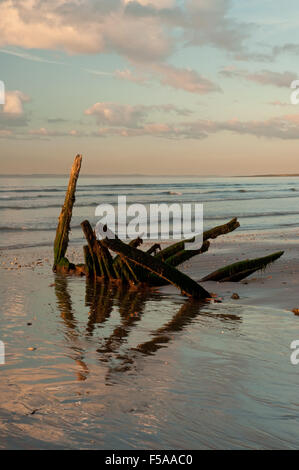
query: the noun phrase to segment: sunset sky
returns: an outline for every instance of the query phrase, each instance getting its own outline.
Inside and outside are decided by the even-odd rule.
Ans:
[[[5,104],[0,106],[1,173],[67,173],[75,154],[84,154],[83,174],[116,174],[229,175],[275,173],[299,173],[299,105],[290,104],[291,82],[299,78],[299,28],[298,1],[291,0],[149,0],[0,0],[0,79],[6,84]]]

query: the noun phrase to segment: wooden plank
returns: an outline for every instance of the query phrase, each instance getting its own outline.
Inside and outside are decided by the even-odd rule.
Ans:
[[[104,276],[103,268],[102,267],[100,263],[101,258],[100,249],[99,245],[97,241],[94,233],[88,221],[85,221],[81,223],[81,225],[82,229],[86,238],[90,252],[91,255],[93,260],[93,271],[95,275],[100,277]]]
[[[83,246],[83,249],[85,264],[86,275],[89,277],[95,277],[94,266],[93,258],[90,252],[89,246],[88,245],[84,245],[86,246]]]
[[[280,251],[272,254],[265,257],[254,259],[249,260],[249,259],[232,264],[219,269],[203,278],[202,281],[234,282],[237,282],[247,277],[257,271],[265,269],[268,265],[272,263],[281,257],[284,253],[284,251]]]
[[[237,229],[240,225],[236,218],[233,218],[232,220],[225,224],[218,226],[204,232],[203,233],[203,243],[210,239],[214,239],[221,235],[229,233]],[[195,238],[194,237],[187,240],[183,240],[169,246],[159,252],[155,257],[162,260],[166,262],[167,259],[180,252],[185,249],[185,244],[194,242]],[[194,251],[192,250],[186,250],[189,251]]]

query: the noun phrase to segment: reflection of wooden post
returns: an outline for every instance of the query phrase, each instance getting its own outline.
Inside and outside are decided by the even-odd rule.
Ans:
[[[173,339],[173,334],[181,331],[188,325],[192,322],[195,317],[199,314],[201,309],[203,305],[198,302],[193,302],[190,299],[187,303],[183,304],[179,311],[174,315],[170,321],[161,327],[151,334],[152,339],[139,345],[134,349],[143,353],[144,354],[150,355],[154,353],[159,349],[163,347]]]
[[[76,155],[71,171],[68,188],[66,194],[64,204],[62,208],[58,223],[54,245],[54,260],[53,271],[61,270],[62,271],[68,271],[70,267],[70,263],[65,256],[67,249],[69,240],[70,222],[71,222],[73,206],[75,201],[75,194],[77,181],[81,167],[82,157],[81,155]]]
[[[109,319],[110,315],[113,310],[114,288],[111,284],[108,284],[104,282],[93,282],[95,281],[87,278],[86,287],[86,306],[89,306],[90,308],[86,330],[87,336],[92,336],[96,324],[103,324]]]

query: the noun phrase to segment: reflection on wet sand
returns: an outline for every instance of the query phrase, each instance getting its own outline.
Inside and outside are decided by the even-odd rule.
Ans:
[[[55,292],[57,299],[57,305],[60,311],[61,316],[70,330],[76,329],[76,321],[73,314],[72,307],[72,302],[71,297],[68,291],[68,282],[67,277],[57,275],[55,279]]]
[[[88,336],[92,336],[95,328],[96,324],[104,324],[109,318],[113,309],[113,298],[115,294],[116,288],[115,286],[104,283],[106,282],[100,283],[96,282],[92,279],[86,278],[86,288],[85,305],[90,308],[89,314],[89,318],[87,324],[86,331]]]
[[[102,347],[96,350],[101,353],[109,353],[116,352],[129,335],[131,330],[140,320],[144,313],[144,309],[147,301],[150,297],[150,292],[146,289],[138,291],[135,289],[130,290],[120,287],[117,292],[115,298],[121,319],[121,323],[116,327],[114,329],[112,333],[104,343]]]
[[[11,310],[2,309],[1,326],[6,335],[8,356],[7,366],[1,368],[0,447],[21,448],[98,448],[103,449],[170,448],[187,449],[218,448],[297,448],[299,411],[297,398],[298,374],[290,361],[289,345],[296,329],[297,317],[270,309],[249,307],[233,302],[202,304],[160,291],[124,288],[99,283],[94,285],[77,278],[40,276],[35,274],[40,283],[23,308],[23,316],[13,315]],[[32,289],[32,273],[20,288]],[[14,295],[16,283],[9,281],[6,286]],[[28,346],[36,346],[36,351],[27,351]],[[48,286],[55,281],[53,289]]]
[[[57,300],[57,305],[63,319],[67,327],[66,332],[67,339],[71,346],[72,353],[71,357],[80,369],[76,371],[77,381],[85,381],[89,373],[89,369],[83,359],[85,351],[78,345],[78,338],[80,334],[79,330],[77,326],[78,324],[74,316],[71,297],[68,290],[68,280],[66,276],[56,275],[55,282],[55,292]]]
[[[199,314],[202,309],[206,304],[201,302],[196,301],[188,300],[172,318],[171,320],[161,327],[152,333],[152,339],[138,345],[136,350],[148,355],[155,353],[159,348],[163,347],[173,339],[173,334],[182,331],[186,326],[190,324],[195,317]]]
[[[138,289],[127,286],[96,282],[86,279],[85,305],[90,308],[85,333],[86,338],[92,337],[97,326],[103,327],[108,322],[115,308],[119,315],[120,323],[113,327],[112,333],[107,337],[103,334],[99,339],[101,343],[97,350],[99,361],[109,363],[106,378],[108,383],[111,372],[127,371],[134,368],[136,360],[145,355],[154,355],[161,347],[166,347],[170,342],[175,340],[176,334],[181,332],[199,316],[202,318],[217,319],[230,322],[230,327],[234,329],[241,320],[240,316],[229,314],[215,314],[203,311],[207,304],[189,299],[185,301],[171,319],[150,334],[150,338],[134,347],[130,347],[128,339],[133,329],[137,326],[145,312],[146,307],[149,301],[165,301],[165,297],[158,293],[146,288]],[[80,331],[73,312],[71,296],[68,289],[68,278],[57,275],[55,282],[55,291],[59,310],[67,328],[66,334],[67,340],[71,342],[72,358],[81,369],[77,374],[79,380],[86,380],[89,373],[89,369],[84,359],[85,352],[83,348],[78,346],[77,341]],[[118,361],[111,363],[112,356]],[[122,348],[125,343],[126,347]]]

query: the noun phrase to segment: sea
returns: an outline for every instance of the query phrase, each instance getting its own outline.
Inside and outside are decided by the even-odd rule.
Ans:
[[[191,204],[191,209],[195,208],[195,204],[202,204],[204,228],[208,228],[225,222],[235,216],[239,218],[241,225],[240,230],[246,231],[287,229],[298,225],[299,213],[299,177],[155,177],[138,176],[129,177],[87,177],[81,176],[78,182],[75,205],[72,220],[71,243],[82,243],[82,232],[80,223],[87,218],[94,226],[98,219],[95,214],[97,206],[103,204],[112,204],[118,210],[118,196],[126,196],[127,204],[143,204],[150,214],[150,204]],[[26,177],[12,176],[8,177],[2,176],[0,180],[0,249],[24,248],[38,246],[50,246],[53,242],[58,216],[63,203],[68,180],[68,176],[38,176]],[[174,219],[170,236],[178,235],[177,227],[180,220]],[[161,228],[161,235],[165,234]]]

